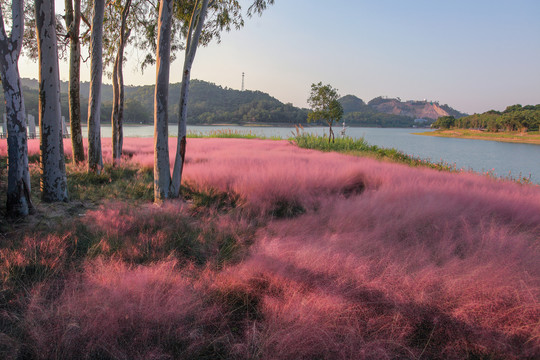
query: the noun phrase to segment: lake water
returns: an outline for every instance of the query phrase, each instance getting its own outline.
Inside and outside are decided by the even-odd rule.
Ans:
[[[364,128],[352,127],[347,129],[347,135],[356,138],[364,137],[368,143],[382,147],[395,148],[407,154],[437,162],[441,160],[451,164],[455,164],[458,168],[469,169],[479,172],[492,171],[496,176],[506,177],[531,176],[531,180],[536,183],[540,183],[540,145],[520,144],[478,140],[447,138],[413,135],[414,132],[432,131],[427,129],[377,128]],[[273,137],[289,138],[295,128],[285,127],[265,127],[227,126],[188,126],[188,132],[193,132],[207,134],[212,131],[229,129],[240,132]],[[153,137],[153,126],[124,126],[124,137]],[[328,127],[309,127],[304,131],[321,135],[328,132]],[[111,128],[104,126],[102,130],[102,136],[109,137],[111,133]],[[177,135],[177,125],[170,125],[168,134]],[[335,131],[337,137],[342,128],[336,126]],[[82,133],[87,133],[85,128]]]

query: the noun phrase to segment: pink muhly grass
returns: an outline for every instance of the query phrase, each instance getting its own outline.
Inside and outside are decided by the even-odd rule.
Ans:
[[[126,359],[190,358],[211,349],[216,339],[211,331],[220,325],[217,309],[211,306],[204,307],[199,296],[193,291],[189,280],[176,271],[174,262],[163,262],[147,267],[130,267],[119,261],[106,262],[99,259],[87,265],[82,276],[68,280],[55,302],[51,305],[45,288],[39,289],[29,306],[27,318],[27,331],[32,344],[33,356],[44,359],[55,358],[103,358]]]
[[[235,223],[242,229],[260,225],[249,255],[243,262],[225,267],[224,272],[208,268],[192,285],[212,314],[219,308],[224,322],[219,325],[226,339],[226,353],[235,358],[449,358],[486,357],[515,359],[539,357],[540,353],[540,268],[538,240],[540,236],[540,189],[535,186],[524,186],[471,174],[447,173],[337,154],[303,150],[283,141],[232,139],[189,139],[184,180],[196,191],[215,191],[237,195],[242,212],[221,216],[216,209],[211,218],[190,219],[189,205],[169,204],[162,208],[148,206],[133,211],[122,205],[109,205],[89,214],[83,222],[93,231],[101,234],[103,250],[119,248],[117,254],[130,261],[142,261],[144,253],[154,262],[168,254],[166,242],[173,234],[196,228],[194,239],[200,244],[229,232],[236,242],[241,242],[249,231],[234,231]],[[140,161],[150,167],[153,157],[149,139],[126,140],[132,161]],[[74,281],[69,289],[83,289],[93,283],[87,270],[82,280]],[[108,340],[106,350],[111,354],[122,354],[115,340]],[[152,271],[122,266],[122,274]],[[67,295],[63,295],[51,308],[62,309]],[[61,339],[66,324],[50,332]],[[95,265],[108,274],[116,271],[104,265]],[[80,298],[99,291],[90,286],[89,294],[81,290]],[[99,336],[95,325],[86,337]],[[168,290],[163,286],[161,297],[168,298]],[[286,219],[275,219],[282,209]],[[203,247],[201,251],[212,254],[214,250]]]
[[[185,203],[178,201],[170,201],[159,206],[152,204],[144,204],[134,208],[125,203],[115,202],[108,203],[93,211],[89,211],[81,221],[88,229],[93,234],[99,238],[99,242],[90,249],[90,253],[99,253],[121,258],[126,261],[145,262],[155,261],[172,256],[183,262],[193,262],[199,265],[209,263],[215,266],[224,261],[236,260],[243,255],[253,236],[251,225],[246,219],[215,213],[203,214],[193,217],[189,206]]]
[[[5,284],[30,283],[44,279],[65,270],[66,260],[70,254],[70,249],[72,234],[68,232],[61,235],[55,234],[42,235],[40,234],[29,234],[24,236],[20,243],[18,241],[10,246],[4,246],[0,251],[0,273]]]

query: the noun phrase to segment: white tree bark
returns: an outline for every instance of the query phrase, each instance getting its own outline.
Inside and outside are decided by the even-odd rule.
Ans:
[[[47,202],[62,201],[68,201],[68,196],[63,147],[61,116],[59,71],[54,6],[54,0],[35,0],[36,24],[38,37],[40,96],[39,101],[39,112],[41,159],[41,177],[42,199]]]
[[[22,45],[24,24],[23,0],[13,0],[12,5],[12,28],[10,37],[6,36],[2,11],[0,7],[0,75],[4,92],[7,122],[8,166],[7,212],[9,216],[16,217],[25,216],[34,210],[30,196],[31,190],[28,166],[27,143],[27,134],[25,114],[25,108],[18,67],[18,61]]]
[[[88,171],[100,173],[102,171],[103,165],[101,146],[100,118],[101,100],[101,90],[103,63],[102,54],[103,19],[104,19],[105,0],[94,0],[93,11],[94,15],[92,21],[90,55],[91,53],[91,70],[90,93],[88,109]]]
[[[185,58],[183,70],[183,76],[181,86],[178,133],[177,147],[171,186],[171,197],[176,198],[179,196],[187,143],[186,144],[187,128],[187,105],[189,94],[189,89],[191,70],[192,66],[198,46],[200,37],[204,24],[207,12],[209,0],[201,0],[196,2],[201,4],[200,10],[196,8],[191,19],[188,33],[185,54]]]
[[[73,163],[80,163],[84,161],[84,149],[82,137],[80,102],[80,45],[79,34],[81,15],[81,0],[65,0],[65,18],[68,35],[70,39],[69,79],[69,108],[71,136],[73,159]]]
[[[112,143],[113,163],[116,164],[120,162],[122,153],[123,139],[123,125],[124,91],[123,68],[123,59],[125,46],[130,34],[130,30],[127,27],[127,18],[129,14],[131,5],[131,0],[126,0],[121,17],[120,40],[114,65],[112,77],[113,91],[113,106],[111,119],[112,127]]]
[[[160,202],[165,199],[169,198],[171,179],[169,156],[168,137],[168,98],[169,84],[170,62],[170,49],[172,18],[172,12],[173,0],[163,0],[160,4],[158,24],[158,36],[156,62],[156,81],[154,103],[154,198],[155,202]]]

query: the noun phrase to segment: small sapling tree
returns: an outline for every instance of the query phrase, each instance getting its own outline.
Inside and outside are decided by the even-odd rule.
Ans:
[[[341,104],[338,100],[339,96],[337,89],[333,89],[331,85],[323,85],[321,81],[317,84],[312,84],[310,97],[308,99],[308,103],[311,107],[311,111],[308,115],[308,122],[325,120],[329,126],[329,141],[334,142],[335,137],[332,129],[333,121],[338,122],[342,117],[344,112]]]

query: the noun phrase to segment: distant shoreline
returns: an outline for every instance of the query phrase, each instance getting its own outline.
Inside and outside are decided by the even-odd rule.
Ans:
[[[430,136],[467,139],[482,140],[529,144],[540,145],[540,132],[529,132],[525,133],[519,132],[487,132],[479,130],[461,129],[451,129],[449,130],[437,130],[432,132],[414,133],[416,135]]]

